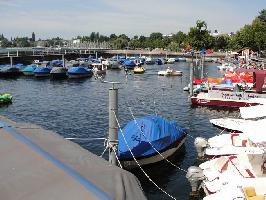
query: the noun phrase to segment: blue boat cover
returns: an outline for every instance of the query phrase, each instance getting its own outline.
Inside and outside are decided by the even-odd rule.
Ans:
[[[51,69],[52,68],[44,67],[37,67],[34,71],[34,73],[50,73]]]
[[[83,67],[70,67],[72,68],[68,69],[68,73],[75,74],[89,74],[93,72],[89,69],[87,69]]]
[[[123,64],[123,65],[128,67],[132,67],[136,66],[135,62],[131,60],[125,60]]]
[[[22,70],[24,72],[32,72],[36,69],[36,65],[29,65]]]
[[[177,141],[183,137],[186,133],[184,128],[179,127],[175,121],[169,121],[161,117],[157,116],[147,116],[142,118],[136,119],[136,122],[133,120],[128,123],[123,129],[124,134],[127,142],[132,152],[136,158],[144,157],[148,157],[157,154],[156,150],[160,152],[160,151],[165,150]],[[121,131],[119,131],[118,136],[119,143],[118,148],[118,156],[120,160],[132,160],[133,158],[126,144],[122,135]]]
[[[156,58],[158,59],[155,59],[155,63],[158,65],[162,65],[162,60],[160,58]]]
[[[48,61],[48,65],[62,65],[63,64],[63,60],[53,60],[49,62]]]
[[[20,63],[19,63],[14,66],[18,68],[19,68],[19,69],[24,67],[24,65]]]

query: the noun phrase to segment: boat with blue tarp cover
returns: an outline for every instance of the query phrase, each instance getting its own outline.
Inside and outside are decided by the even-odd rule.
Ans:
[[[41,67],[37,67],[34,71],[35,78],[36,77],[49,77],[50,75],[51,68],[46,66],[39,66]]]
[[[16,77],[22,74],[21,73],[21,72],[19,68],[14,65],[15,66],[6,65],[2,65],[0,68],[0,77],[11,78]]]
[[[58,67],[53,67],[51,71],[50,72],[51,78],[54,79],[62,79],[67,78],[67,73],[68,69],[64,67],[60,66],[56,66]]]
[[[78,67],[73,67],[69,68],[67,74],[69,78],[80,78],[91,77],[93,74],[92,70],[81,66],[76,66]]]
[[[33,64],[26,66],[22,71],[22,73],[26,76],[33,76],[34,74],[34,70],[35,70],[37,66],[34,64]]]
[[[124,68],[131,69],[133,70],[136,65],[136,63],[132,60],[125,60],[123,64]]]
[[[160,65],[164,64],[163,63],[163,62],[160,58],[156,58],[158,59],[155,59],[155,64]]]
[[[176,152],[180,148],[184,142],[187,134],[184,128],[182,128],[174,121],[170,121],[163,118],[159,116],[148,116],[136,119],[131,121],[124,127],[122,131],[125,136],[125,140],[120,130],[118,137],[119,142],[118,149],[118,155],[119,159],[123,165],[127,168],[133,168],[137,166],[137,164],[134,160],[133,157],[128,148],[128,145],[131,150],[134,156],[138,161],[140,165],[145,165],[155,163],[160,161],[170,156]],[[157,153],[160,152],[160,154]]]

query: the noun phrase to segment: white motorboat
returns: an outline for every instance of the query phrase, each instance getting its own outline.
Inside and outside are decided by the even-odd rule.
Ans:
[[[233,184],[228,185],[228,187],[222,189],[218,192],[209,195],[203,198],[203,200],[265,200],[264,196],[266,195],[265,192],[265,186],[266,182],[265,178],[256,178],[254,179],[247,179],[241,180],[241,185],[237,184],[231,185]]]
[[[224,134],[212,137],[213,138],[208,139],[208,145],[206,149],[205,150],[205,154],[209,159],[212,158],[227,155],[235,155],[243,153],[250,154],[263,154],[264,151],[260,147],[265,146],[266,140],[263,136],[264,135],[261,130],[260,132],[252,132],[253,135],[250,139],[249,135],[244,134],[246,133],[238,133]],[[255,134],[258,138],[254,140],[255,136]]]
[[[155,60],[153,58],[149,57],[147,57],[145,61],[145,64],[150,65],[154,65],[155,64]]]
[[[220,118],[218,119],[211,119],[210,122],[214,125],[218,127],[223,129],[235,131],[242,132],[248,128],[249,127],[263,126],[263,124],[266,124],[266,119],[256,120],[258,121],[250,120],[241,119],[229,118]]]
[[[205,157],[209,158],[217,157],[225,155],[232,155],[239,154],[243,153],[252,154],[262,153],[260,148],[266,148],[266,136],[264,132],[266,128],[266,119],[263,119],[255,121],[251,120],[235,119],[225,118],[227,119],[215,119],[210,121],[215,124],[226,129],[233,130],[235,131],[227,135],[226,133],[212,137],[213,138],[206,139],[201,137],[197,137],[194,142],[195,147],[197,151],[199,158]]]
[[[259,118],[266,117],[266,99],[262,99],[258,98],[256,99],[252,99],[251,102],[254,103],[258,103],[260,104],[252,107],[241,107],[240,109],[240,113],[242,118],[245,119]]]
[[[167,64],[171,64],[175,63],[175,58],[168,58],[166,61]]]
[[[178,71],[173,69],[168,68],[165,70],[159,71],[158,74],[160,76],[182,76],[182,71]]]
[[[94,74],[94,76],[105,74],[106,74],[107,68],[107,66],[101,63],[92,63],[93,70],[92,68],[92,70]]]
[[[215,194],[213,193],[221,192],[225,191],[229,189],[240,188],[244,189],[247,186],[256,186],[255,182],[260,183],[261,188],[260,193],[264,195],[266,191],[266,177],[265,162],[265,158],[264,154],[251,154],[253,155],[245,154],[241,154],[239,155],[223,156],[203,163],[199,166],[202,170],[205,178],[203,181],[202,186],[206,195]]]

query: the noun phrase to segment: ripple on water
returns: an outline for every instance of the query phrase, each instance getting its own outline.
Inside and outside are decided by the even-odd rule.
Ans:
[[[6,107],[0,107],[0,113],[16,121],[30,122],[37,124],[54,131],[65,137],[91,138],[98,137],[104,137],[108,130],[108,89],[110,85],[102,83],[98,80],[92,79],[53,81],[46,79],[37,80],[33,78],[22,77],[17,79],[5,79],[1,80],[0,85],[2,92],[10,92],[14,97],[14,103]],[[182,126],[186,128],[189,134],[194,137],[201,136],[206,137],[210,137],[220,132],[208,122],[210,118],[214,118],[228,116],[238,116],[238,112],[232,111],[216,110],[205,108],[191,108],[187,93],[182,90],[188,84],[189,76],[189,72],[188,63],[176,63],[173,67],[184,72],[182,77],[158,77],[157,72],[162,69],[166,69],[167,66],[146,66],[147,72],[141,75],[129,75],[126,79],[123,70],[119,71],[108,71],[105,79],[111,81],[118,81],[124,83],[119,86],[119,118],[121,125],[125,125],[132,118],[129,108],[130,106],[136,118],[157,113],[168,119],[175,120]],[[190,188],[183,172],[167,164],[161,164],[150,167],[146,169],[148,173],[155,181],[161,187],[179,199],[188,199]],[[186,169],[195,163],[196,159],[195,151],[193,147],[193,139],[188,137],[183,151],[180,155],[176,155],[174,161],[180,168]],[[138,176],[149,199],[167,199],[166,196],[157,189],[143,176],[141,172],[133,172]],[[82,146],[96,154],[101,154],[104,148],[102,141],[95,141],[91,142],[81,141],[76,141]],[[214,64],[209,64],[204,72],[215,77],[219,75]]]

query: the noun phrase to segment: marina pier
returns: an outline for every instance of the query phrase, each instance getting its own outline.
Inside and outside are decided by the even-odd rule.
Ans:
[[[106,160],[97,156],[82,148],[79,145],[67,140],[55,133],[44,129],[34,124],[17,123],[4,117],[0,116],[0,157],[1,161],[0,172],[1,176],[0,191],[1,199],[10,200],[45,200],[49,199],[80,200],[90,200],[133,199],[146,199],[135,176],[131,173],[109,164]]]

